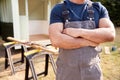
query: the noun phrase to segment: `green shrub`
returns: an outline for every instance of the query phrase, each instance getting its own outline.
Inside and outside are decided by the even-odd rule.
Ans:
[[[112,21],[116,26],[120,26],[120,14],[119,16],[120,12],[120,0],[92,0],[94,1],[98,1],[102,3],[107,9],[109,13],[110,17]]]

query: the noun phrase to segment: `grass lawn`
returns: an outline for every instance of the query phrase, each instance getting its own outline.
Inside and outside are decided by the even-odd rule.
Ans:
[[[105,54],[104,51],[104,49],[101,55],[101,64],[103,72],[104,78],[104,80],[120,80],[120,28],[116,28],[116,34],[117,34],[115,39],[114,42],[106,43],[102,44],[103,48],[105,46],[109,46],[111,49],[112,46],[116,46],[117,47],[116,51],[111,51],[111,54]]]

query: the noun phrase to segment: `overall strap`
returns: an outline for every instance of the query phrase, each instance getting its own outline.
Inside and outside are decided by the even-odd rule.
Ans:
[[[70,13],[66,6],[66,1],[64,1],[62,5],[62,10],[63,8],[62,14],[64,21],[64,22],[68,22],[70,18],[69,17],[69,13]],[[89,0],[87,0],[87,6],[88,4],[87,9],[88,13],[88,17],[90,20],[94,20],[94,12],[92,4],[93,2]]]
[[[64,22],[68,22],[69,20],[69,11],[66,6],[66,1],[64,1],[62,6],[63,12],[62,10],[62,15],[64,19]]]
[[[88,12],[89,18],[90,20],[94,20],[94,12],[92,3],[94,3],[92,1],[88,0],[87,2],[88,6],[87,9],[88,7]]]

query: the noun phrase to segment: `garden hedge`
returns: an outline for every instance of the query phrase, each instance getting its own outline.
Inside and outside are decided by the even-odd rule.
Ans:
[[[99,1],[100,2],[106,7],[109,12],[110,17],[112,21],[115,25],[120,27],[120,0],[91,0],[95,2],[95,1]]]

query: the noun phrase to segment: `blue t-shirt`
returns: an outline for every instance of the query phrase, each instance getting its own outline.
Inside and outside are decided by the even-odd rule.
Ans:
[[[66,1],[66,7],[68,11],[69,9],[69,13],[70,21],[81,21],[90,20],[88,18],[88,14],[89,16],[87,9],[88,11],[87,7],[87,5],[88,7],[87,2],[83,4],[77,4],[72,2],[68,0],[64,0]],[[97,28],[99,24],[99,19],[102,18],[109,18],[108,12],[106,8],[99,2],[93,2],[92,6],[93,4],[94,15],[94,19],[96,26]],[[61,4],[56,4],[53,8],[51,12],[50,19],[50,24],[59,22],[64,23],[64,18],[62,14],[63,10],[63,3]]]

